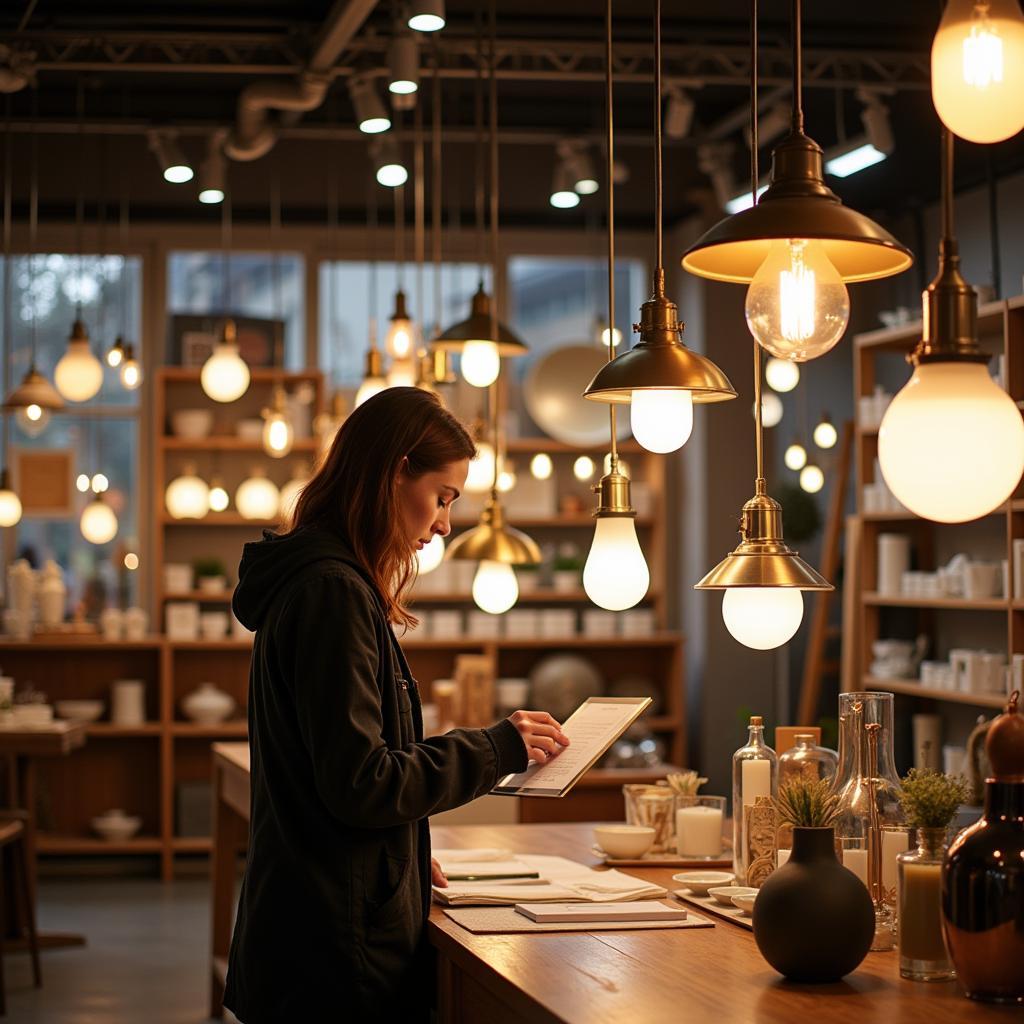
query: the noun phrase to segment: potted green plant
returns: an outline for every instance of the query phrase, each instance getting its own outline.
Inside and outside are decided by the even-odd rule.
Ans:
[[[908,826],[916,831],[917,847],[898,855],[898,895],[900,972],[902,977],[919,981],[944,981],[956,976],[944,942],[941,919],[941,870],[946,851],[948,830],[959,808],[971,795],[970,786],[964,776],[949,776],[933,769],[914,768],[903,778],[900,799]]]
[[[223,561],[214,557],[197,558],[193,563],[193,570],[196,581],[196,585],[199,590],[208,593],[221,593],[226,589],[227,583],[225,567]]]
[[[756,943],[769,964],[790,980],[809,983],[835,982],[855,969],[867,954],[874,934],[874,911],[866,886],[836,858],[834,824],[839,812],[839,801],[831,791],[830,780],[799,778],[782,785],[773,804],[780,822],[793,827],[793,845],[789,860],[769,876],[758,893],[753,910],[753,926]]]
[[[552,584],[555,591],[563,593],[578,590],[581,585],[581,576],[584,563],[578,548],[573,544],[567,543],[560,546],[551,564],[552,574]]]

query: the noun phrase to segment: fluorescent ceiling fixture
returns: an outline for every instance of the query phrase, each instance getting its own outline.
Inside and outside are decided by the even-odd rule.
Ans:
[[[865,142],[846,152],[830,158],[825,161],[825,172],[838,177],[844,178],[876,164],[886,159],[888,155],[875,148],[870,142]]]
[[[751,199],[750,189],[748,189],[726,202],[725,207],[726,212],[732,215],[752,207],[753,203]],[[759,187],[756,192],[759,199],[767,189],[767,184]]]

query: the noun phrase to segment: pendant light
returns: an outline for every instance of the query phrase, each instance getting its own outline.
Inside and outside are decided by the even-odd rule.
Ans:
[[[207,502],[209,511],[217,513],[225,511],[229,507],[230,499],[227,491],[224,486],[222,478],[216,473],[210,481]]]
[[[806,448],[797,440],[795,439],[786,449],[784,455],[784,462],[787,468],[795,472],[800,471],[807,464],[808,458]]]
[[[444,331],[434,343],[439,350],[458,353],[460,357],[460,373],[468,384],[480,388],[490,387],[498,377],[502,358],[513,358],[528,354],[527,346],[506,326],[499,322],[490,297],[484,288],[484,192],[483,97],[482,74],[483,67],[482,38],[479,19],[477,25],[477,68],[475,102],[476,162],[477,169],[475,195],[476,229],[480,275],[477,291],[472,297],[469,317]],[[496,114],[492,109],[490,128],[490,193],[491,271],[492,288],[497,291],[498,176],[496,135],[497,131]]]
[[[711,360],[687,348],[681,341],[683,326],[678,320],[677,307],[665,294],[665,276],[662,260],[663,202],[662,131],[661,106],[661,2],[656,0],[654,46],[656,262],[652,297],[641,307],[640,341],[630,350],[609,361],[595,376],[583,393],[587,399],[616,404],[630,404],[631,429],[637,441],[649,451],[660,453],[675,451],[688,441],[693,426],[693,404],[715,402],[736,398],[736,392],[726,376]]]
[[[812,438],[816,446],[821,449],[831,449],[836,445],[838,438],[838,433],[828,413],[823,413],[821,419],[815,427],[812,436]]]
[[[106,360],[108,367],[119,368],[119,378],[122,385],[126,390],[137,390],[142,381],[141,365],[135,356],[133,344],[124,340],[128,335],[128,305],[126,273],[127,263],[127,234],[129,213],[127,189],[122,178],[119,224],[119,247],[122,254],[122,264],[120,284],[120,309],[121,329],[112,347],[107,351]]]
[[[110,349],[107,351],[106,358],[107,365],[111,368],[116,368],[120,366],[124,357],[124,344],[122,336],[118,335]]]
[[[5,133],[4,148],[3,246],[4,250],[3,295],[3,338],[0,350],[0,393],[6,392],[11,350],[11,276],[12,184],[11,139],[9,119],[11,101],[7,99],[7,129]],[[20,521],[22,514],[22,506],[19,498],[11,486],[7,464],[9,433],[8,417],[4,414],[0,419],[0,455],[2,459],[0,474],[0,527],[11,527]]]
[[[798,385],[800,378],[800,372],[798,364],[789,360],[773,357],[767,360],[765,368],[765,379],[770,388],[779,393],[789,393]]]
[[[248,389],[251,377],[248,366],[240,355],[235,322],[228,314],[231,306],[230,251],[232,201],[230,194],[222,204],[222,236],[225,316],[222,325],[220,338],[201,370],[200,381],[204,393],[214,401],[229,403],[239,399]]]
[[[292,449],[294,441],[294,429],[288,412],[285,389],[278,384],[274,389],[271,407],[262,410],[263,424],[261,439],[264,452],[272,458],[282,458],[289,454]]]
[[[409,28],[421,32],[437,32],[445,27],[446,21],[444,0],[414,0],[407,13],[407,24]]]
[[[503,455],[499,425],[500,383],[496,381],[489,388],[491,427],[495,457],[490,493],[477,526],[461,534],[448,545],[446,559],[478,562],[472,588],[472,595],[478,607],[491,614],[501,614],[513,606],[518,598],[518,585],[514,570],[515,565],[535,565],[541,561],[541,552],[535,541],[526,534],[508,525],[497,486],[499,469]],[[489,97],[491,133],[490,138],[492,227],[497,222],[497,96],[495,58],[496,13],[494,0],[490,1],[489,8],[490,24],[489,43],[490,66]],[[497,335],[496,305],[492,309],[491,337]],[[496,235],[492,234],[492,265],[497,268]]]
[[[134,346],[130,343],[124,347],[124,357],[119,374],[119,378],[122,385],[126,390],[137,390],[142,382],[142,374],[141,367],[134,353]]]
[[[583,587],[589,598],[602,609],[618,611],[633,607],[646,595],[650,582],[650,573],[636,534],[635,521],[636,512],[631,503],[629,476],[620,470],[617,442],[617,409],[615,403],[609,403],[610,447],[607,470],[593,490],[598,496],[593,540],[583,571]],[[606,0],[605,26],[607,169],[607,200],[608,324],[615,324],[614,178],[613,83],[612,48],[612,0]],[[617,358],[613,336],[608,345],[609,364]]]
[[[550,455],[544,452],[541,452],[534,455],[530,462],[530,471],[535,480],[545,480],[551,477],[553,470],[553,462]]]
[[[845,206],[823,181],[821,148],[804,133],[802,94],[801,0],[792,0],[792,125],[790,133],[774,148],[771,184],[756,204],[719,222],[692,245],[682,258],[683,268],[700,277],[749,284],[745,306],[747,324],[756,339],[772,356],[802,362],[824,354],[840,340],[850,316],[846,283],[877,279],[898,273],[911,266],[912,253],[875,222]]]
[[[263,425],[261,439],[264,452],[272,458],[282,458],[291,452],[294,441],[294,428],[288,407],[285,389],[279,382],[273,389],[271,406],[262,410]],[[272,247],[273,300],[275,309],[274,349],[275,361],[278,366],[284,367],[284,341],[282,333],[283,313],[280,277],[280,248],[281,204],[279,180],[275,174],[272,181],[270,238]]]
[[[206,482],[197,475],[195,463],[186,463],[181,474],[170,481],[165,491],[165,505],[169,514],[175,519],[201,519],[220,502],[220,496],[212,498],[210,489]],[[225,501],[221,510],[228,506]]]
[[[977,340],[977,294],[961,275],[957,240],[953,233],[953,136],[943,131],[942,232],[938,273],[923,295],[923,337],[908,358],[914,369],[910,381],[895,395],[881,422],[878,439],[879,460],[884,481],[899,501],[918,516],[941,522],[964,522],[990,513],[1013,493],[1024,469],[1024,423],[1014,401],[988,374],[989,355],[982,351]]]
[[[450,352],[438,345],[438,338],[442,328],[443,295],[442,224],[443,217],[442,168],[442,99],[440,57],[439,51],[435,46],[431,110],[432,121],[431,134],[431,159],[432,163],[431,182],[432,195],[431,202],[432,225],[431,232],[434,297],[434,314],[431,341],[428,352],[432,362],[431,375],[434,384],[448,385],[456,382],[457,378],[452,368]]]
[[[416,348],[416,328],[406,306],[406,297],[403,287],[405,263],[405,202],[404,187],[399,187],[394,192],[395,244],[395,262],[397,270],[398,286],[395,294],[394,307],[384,339],[384,349],[393,362],[411,365],[399,367],[393,381],[389,372],[388,382],[391,387],[399,384],[411,386],[416,378],[411,364]]]
[[[267,478],[265,470],[261,467],[253,467],[247,479],[242,482],[236,491],[235,498],[236,507],[243,518],[253,520],[274,520],[277,516],[280,504],[280,495],[277,486]]]
[[[755,408],[756,475],[755,494],[743,507],[740,519],[741,544],[694,586],[699,590],[724,590],[722,617],[730,634],[741,643],[754,649],[767,650],[781,646],[795,634],[803,618],[802,590],[827,591],[835,588],[787,546],[783,537],[781,505],[767,494],[763,458],[761,347],[755,338],[753,345]],[[757,90],[757,0],[751,0],[751,195],[756,196],[758,177]]]
[[[78,174],[79,187],[76,205],[77,271],[79,282],[76,298],[76,312],[66,352],[56,364],[54,376],[56,388],[64,399],[79,403],[91,400],[100,390],[103,383],[103,368],[99,360],[91,351],[89,334],[82,319],[81,282],[83,257],[84,189],[84,176]],[[84,166],[84,94],[82,82],[79,80],[78,95],[79,137],[79,162]]]
[[[1009,138],[1024,129],[1024,18],[1017,0],[948,0],[931,49],[931,84],[933,101],[940,118],[951,132],[974,143],[995,143]]]
[[[109,487],[109,481],[103,473],[96,473],[90,483],[93,496],[83,509],[79,520],[80,531],[85,540],[97,546],[109,543],[117,534],[119,525],[116,515],[105,498],[105,493]],[[96,463],[100,462],[101,447],[99,441],[100,424],[94,423],[92,427],[92,434],[96,451]]]

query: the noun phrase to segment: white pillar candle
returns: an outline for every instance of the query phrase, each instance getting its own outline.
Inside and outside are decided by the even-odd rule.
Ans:
[[[771,797],[771,763],[765,759],[750,759],[742,761],[741,770],[741,781],[742,803],[744,807],[754,805],[757,797]]]
[[[891,905],[895,903],[898,886],[898,867],[897,856],[911,847],[908,831],[896,831],[882,830],[881,835],[882,881],[885,901]]]
[[[680,856],[707,857],[718,857],[722,851],[722,839],[723,817],[721,810],[714,807],[696,805],[677,809],[676,816],[677,851]]]
[[[783,865],[787,863],[790,858],[791,853],[791,849],[783,849],[781,848],[777,850],[777,867],[781,868]]]
[[[843,865],[852,872],[868,887],[868,849],[845,849],[843,852]]]

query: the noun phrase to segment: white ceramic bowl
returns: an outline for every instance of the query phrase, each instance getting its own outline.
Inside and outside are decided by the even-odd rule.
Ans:
[[[654,827],[625,825],[595,826],[594,833],[595,840],[604,852],[611,858],[622,859],[636,858],[644,855],[654,842],[655,832]]]
[[[723,906],[734,907],[735,905],[732,901],[734,896],[743,895],[752,895],[756,896],[758,890],[750,887],[742,886],[730,885],[721,887],[713,887],[708,890],[708,894]]]
[[[756,891],[753,893],[740,893],[733,896],[732,901],[733,905],[747,914],[751,914],[757,895]]]
[[[141,826],[141,818],[126,815],[122,812],[107,812],[104,814],[93,818],[91,824],[93,829],[104,839],[111,842],[122,841],[132,838],[139,830]]]
[[[63,700],[55,702],[55,708],[59,718],[87,722],[93,722],[99,719],[103,713],[105,705],[103,700],[93,700],[80,699],[76,700]]]
[[[210,434],[213,424],[213,411],[208,409],[196,408],[198,409],[180,409],[171,413],[171,424],[174,435],[181,438],[193,440],[206,438]]]
[[[720,887],[732,884],[735,876],[732,872],[716,871],[704,871],[699,870],[680,873],[673,875],[673,881],[679,882],[691,891],[696,896],[707,896],[710,889],[714,887]]]

